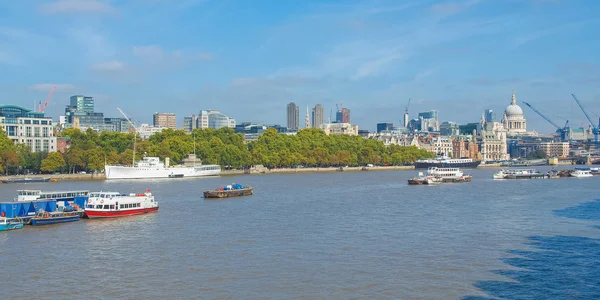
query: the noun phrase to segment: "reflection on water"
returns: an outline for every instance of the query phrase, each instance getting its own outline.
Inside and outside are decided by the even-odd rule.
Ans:
[[[586,215],[598,207],[589,206],[599,201],[578,204],[596,197],[598,177],[582,180],[493,181],[494,170],[472,170],[473,182],[432,187],[408,186],[406,181],[417,172],[343,172],[316,174],[271,175],[141,181],[63,182],[54,184],[0,185],[0,198],[13,199],[16,189],[116,191],[124,193],[144,192],[149,187],[161,205],[158,213],[117,219],[88,220],[45,227],[28,227],[12,232],[0,232],[0,265],[5,274],[19,274],[18,278],[1,281],[0,290],[3,298],[52,299],[71,298],[198,298],[253,299],[276,298],[457,299],[469,294],[474,297],[543,298],[544,294],[563,298],[588,298],[596,296],[592,287],[599,285],[597,271],[599,230],[589,224],[598,218]],[[255,196],[219,201],[206,201],[201,198],[202,191],[235,182],[255,186]]]
[[[534,236],[529,238],[532,251],[516,250],[507,251],[517,257],[501,259],[505,263],[518,269],[514,270],[497,270],[493,272],[503,276],[513,281],[480,281],[474,284],[479,289],[494,297],[509,299],[600,299],[600,239],[574,236]],[[579,204],[575,206],[553,211],[556,215],[573,219],[590,220],[600,220],[600,201],[596,200]],[[463,299],[492,299],[486,297],[468,296]]]

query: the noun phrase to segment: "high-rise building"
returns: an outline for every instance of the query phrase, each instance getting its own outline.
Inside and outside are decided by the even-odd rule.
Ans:
[[[74,108],[75,111],[80,112],[94,112],[94,101],[93,97],[86,96],[80,95],[75,95],[70,97],[70,106]]]
[[[208,128],[217,129],[224,127],[235,128],[236,126],[236,120],[223,114],[217,110],[202,110],[196,115],[192,115],[184,118],[184,124],[183,129],[188,132],[191,132],[192,130],[197,128],[202,129]]]
[[[288,130],[293,131],[297,131],[299,128],[299,108],[294,102],[290,102],[287,106],[287,126]]]
[[[485,112],[485,121],[488,122],[495,122],[495,112],[491,109],[486,109]]]
[[[351,123],[350,116],[350,110],[346,108],[340,108],[336,113],[336,123]]]
[[[379,133],[383,131],[388,131],[393,129],[393,123],[378,123],[376,129],[377,127],[377,133]]]
[[[153,116],[153,126],[156,127],[166,128],[177,129],[177,125],[176,116],[174,113],[163,113],[155,112]]]
[[[324,123],[324,110],[322,105],[321,104],[317,104],[312,110],[312,127],[315,128],[320,128],[320,125]]]
[[[7,105],[5,106],[0,106],[0,126],[9,138],[15,143],[27,144],[32,152],[57,152],[57,140],[54,136],[52,120],[50,117],[45,117],[43,112],[36,112],[17,106]]]

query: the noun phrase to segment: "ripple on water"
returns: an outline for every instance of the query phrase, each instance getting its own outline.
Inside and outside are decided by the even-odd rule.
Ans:
[[[74,182],[26,186],[32,189],[115,190],[129,193],[150,188],[162,204],[159,213],[136,217],[107,220],[85,220],[57,226],[39,228],[27,227],[19,231],[0,233],[0,264],[6,274],[20,274],[26,280],[16,280],[2,290],[4,298],[26,297],[36,299],[81,298],[254,299],[275,298],[446,299],[472,295],[476,297],[504,295],[518,299],[518,291],[537,298],[549,289],[564,289],[562,293],[551,290],[548,295],[583,297],[596,297],[584,283],[598,285],[596,248],[600,230],[583,221],[570,221],[562,211],[597,195],[597,188],[582,181],[554,180],[497,182],[490,179],[494,170],[473,170],[474,182],[467,184],[445,185],[432,188],[410,187],[405,183],[416,172],[356,172],[228,177],[197,180]],[[201,191],[234,181],[257,187],[255,196],[216,202],[202,200]],[[14,190],[1,188],[0,197],[14,197]],[[582,215],[595,208],[587,206],[576,213]]]

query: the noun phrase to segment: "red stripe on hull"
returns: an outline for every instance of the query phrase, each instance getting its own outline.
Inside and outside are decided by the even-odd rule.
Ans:
[[[143,214],[147,213],[158,212],[158,207],[153,207],[155,208],[133,209],[131,210],[97,211],[86,210],[85,212],[88,218],[102,218],[121,217],[137,215]]]

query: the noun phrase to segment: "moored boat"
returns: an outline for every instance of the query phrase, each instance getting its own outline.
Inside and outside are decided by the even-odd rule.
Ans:
[[[157,212],[159,208],[158,202],[155,199],[149,189],[144,193],[138,193],[124,194],[117,192],[94,192],[89,194],[88,202],[85,207],[85,212],[88,218],[104,218],[130,216],[148,213]]]
[[[493,175],[493,178],[497,180],[500,179],[546,179],[551,177],[551,174],[541,173],[534,169],[503,169]]]
[[[131,166],[105,165],[105,173],[106,179],[137,179],[160,178],[180,178],[195,177],[216,176],[220,175],[221,169],[220,165],[208,165],[186,166],[178,166],[172,167],[168,165],[168,160],[164,163],[161,162],[158,157],[143,157],[142,161],[136,162]]]
[[[0,231],[5,231],[19,229],[23,227],[24,223],[23,219],[16,217],[17,218],[12,218],[0,217]]]
[[[50,178],[49,177],[45,178],[30,178],[26,177],[24,178],[11,178],[2,180],[2,183],[34,183],[49,182],[50,180]]]
[[[411,185],[436,185],[442,183],[442,179],[438,177],[430,176],[426,176],[422,173],[424,172],[419,172],[417,177],[412,178],[408,180],[408,184]]]
[[[420,159],[415,162],[415,168],[419,169],[420,168],[428,168],[432,167],[445,168],[477,168],[482,161],[474,160],[470,158],[459,158],[457,159],[453,158],[449,158],[445,156],[439,156],[433,159]]]
[[[212,190],[208,190],[203,192],[204,198],[224,198],[235,197],[248,196],[253,195],[253,186],[245,186],[237,184],[233,184],[225,187]]]
[[[80,220],[80,215],[75,212],[49,212],[41,211],[36,214],[36,216],[31,219],[31,225],[36,226],[42,225],[46,225],[70,222],[76,221]]]
[[[572,172],[571,172],[570,176],[578,178],[582,178],[591,177],[593,176],[591,170],[588,168],[577,168]]]
[[[464,182],[469,182],[473,180],[471,175],[464,174],[460,168],[446,168],[432,167],[428,169],[428,175],[439,178],[441,179],[443,183]]]

